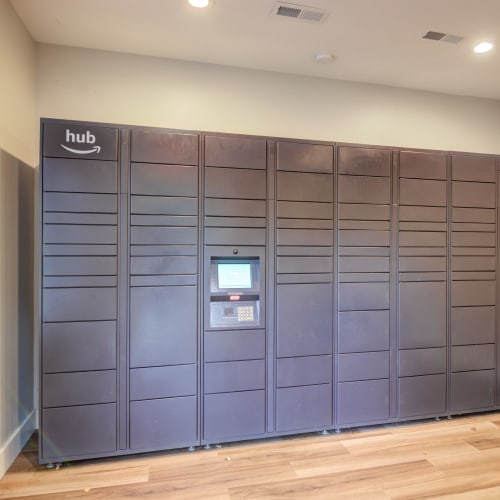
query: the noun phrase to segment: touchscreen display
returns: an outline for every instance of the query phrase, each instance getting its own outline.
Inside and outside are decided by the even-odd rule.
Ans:
[[[225,289],[252,288],[251,263],[217,263],[217,269],[218,287],[221,289]]]

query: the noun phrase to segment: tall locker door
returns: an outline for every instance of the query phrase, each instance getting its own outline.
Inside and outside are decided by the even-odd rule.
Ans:
[[[496,210],[497,198],[495,158],[475,155],[456,154],[452,156],[452,248],[451,267],[452,273],[451,306],[451,412],[475,411],[489,409],[495,405],[495,375],[496,337],[495,333],[496,311],[496,268],[497,264],[496,251],[497,240],[496,227]]]
[[[328,145],[279,141],[277,146],[276,201],[276,308],[277,326],[275,418],[277,432],[303,431],[333,427],[333,370],[332,366],[333,338],[332,308],[333,302],[333,147]]]
[[[391,245],[391,185],[392,151],[383,149],[343,146],[338,148],[338,310],[337,427],[386,421],[390,416],[390,269]]]
[[[130,449],[140,451],[173,448],[199,444],[198,419],[198,187],[199,183],[198,152],[199,138],[197,134],[137,129],[131,132],[130,215],[130,320],[129,393]]]
[[[447,409],[447,207],[447,161],[446,154],[403,151],[400,153],[399,178],[399,276],[398,397],[399,415],[400,419],[443,415]]]
[[[207,444],[264,436],[267,431],[267,381],[266,290],[267,196],[267,142],[264,138],[206,134],[204,138],[204,318],[202,385],[203,389],[202,419],[202,443]],[[220,294],[217,298],[224,302],[222,317],[215,321],[212,317],[216,304],[211,302],[213,286],[224,287],[224,283],[218,281],[216,263],[221,259],[226,263],[254,263],[256,267],[252,271],[253,300],[259,302],[255,312],[243,298],[243,304],[234,300],[246,295],[246,284],[229,296]]]
[[[43,463],[108,455],[117,450],[117,216],[118,212],[117,189],[119,176],[117,160],[118,130],[113,128],[51,121],[43,123],[42,136],[41,194],[42,210],[42,263],[41,296],[42,314],[41,337],[41,436],[40,459]]]

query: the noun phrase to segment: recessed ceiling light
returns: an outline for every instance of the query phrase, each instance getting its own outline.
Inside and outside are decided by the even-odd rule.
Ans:
[[[488,52],[493,49],[493,44],[489,42],[481,42],[474,47],[474,52],[479,53],[483,53]]]
[[[197,8],[204,8],[208,6],[209,4],[209,0],[188,0],[190,5]]]

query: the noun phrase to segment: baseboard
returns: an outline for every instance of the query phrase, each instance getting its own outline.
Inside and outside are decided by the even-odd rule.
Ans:
[[[1,479],[33,433],[36,428],[36,412],[34,409],[10,436],[0,448],[0,479]]]

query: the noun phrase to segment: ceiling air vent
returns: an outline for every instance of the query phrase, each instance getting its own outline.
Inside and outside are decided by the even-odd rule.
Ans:
[[[295,19],[301,21],[313,22],[318,23],[323,22],[328,17],[328,13],[322,10],[310,7],[300,6],[302,5],[291,4],[280,2],[276,2],[273,8],[272,15],[273,15],[290,19]]]
[[[432,31],[428,31],[422,38],[436,41],[440,41],[450,43],[457,44],[465,38],[457,35],[448,34]]]
[[[445,37],[446,35],[447,34],[433,31],[429,31],[424,35],[423,34],[422,38],[427,39],[434,40],[438,41]]]

